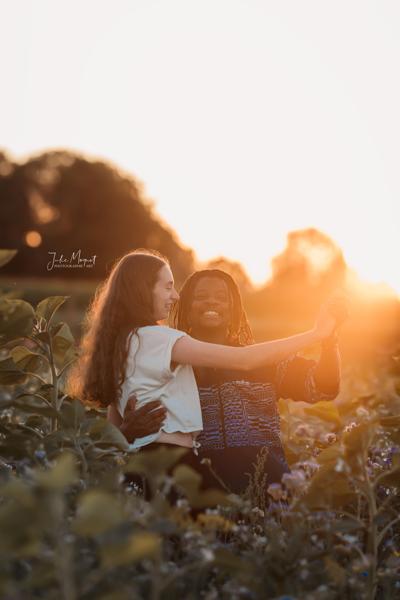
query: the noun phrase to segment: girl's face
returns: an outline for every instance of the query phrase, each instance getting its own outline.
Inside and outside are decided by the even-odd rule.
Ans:
[[[157,281],[153,289],[153,305],[154,317],[156,321],[165,320],[168,316],[172,305],[180,298],[174,286],[174,279],[170,267],[166,264],[160,269]]]
[[[189,322],[193,330],[222,330],[226,332],[229,326],[231,318],[231,307],[229,290],[225,281],[216,277],[204,276],[195,284],[191,305],[189,311]]]

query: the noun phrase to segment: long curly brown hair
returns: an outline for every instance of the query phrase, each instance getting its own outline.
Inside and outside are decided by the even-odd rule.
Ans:
[[[229,292],[231,312],[231,321],[229,327],[227,344],[235,346],[249,345],[254,343],[254,337],[243,306],[240,290],[233,278],[226,272],[219,269],[205,269],[194,272],[186,279],[180,292],[180,299],[171,312],[170,321],[171,325],[177,329],[190,333],[189,313],[193,300],[193,296],[196,285],[201,278],[206,277],[214,277],[223,280],[226,284]]]
[[[121,387],[125,377],[125,370],[128,351],[127,339],[130,332],[136,332],[139,327],[156,324],[153,312],[153,291],[160,269],[167,264],[168,260],[155,250],[139,249],[125,255],[114,265],[108,278],[97,290],[93,301],[87,312],[84,324],[84,333],[81,345],[81,355],[67,382],[67,390],[70,395],[77,397],[86,404],[106,407],[116,401],[121,392]]]

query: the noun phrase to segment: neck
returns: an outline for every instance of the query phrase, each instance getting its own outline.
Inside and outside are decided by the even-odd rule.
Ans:
[[[205,329],[193,329],[191,333],[192,337],[199,340],[210,343],[226,345],[229,345],[227,332],[225,330],[211,329],[203,330]]]

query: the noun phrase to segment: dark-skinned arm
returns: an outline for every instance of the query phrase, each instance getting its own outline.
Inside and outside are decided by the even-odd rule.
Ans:
[[[133,443],[135,439],[156,433],[160,430],[166,416],[166,408],[157,400],[151,401],[140,408],[136,410],[136,397],[132,394],[128,400],[125,410],[123,419],[114,405],[108,406],[107,416],[108,420],[114,425],[119,428],[129,443]]]

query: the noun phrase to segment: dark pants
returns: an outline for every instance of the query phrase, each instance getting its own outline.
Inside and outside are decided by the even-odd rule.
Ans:
[[[212,467],[217,475],[233,493],[240,494],[245,491],[249,483],[249,475],[254,475],[254,468],[259,454],[262,447],[235,447],[219,449],[200,449],[200,458],[207,458],[211,460]],[[290,471],[283,453],[280,448],[271,447],[268,451],[263,471],[266,477],[266,487],[272,483],[280,483],[283,474]]]

